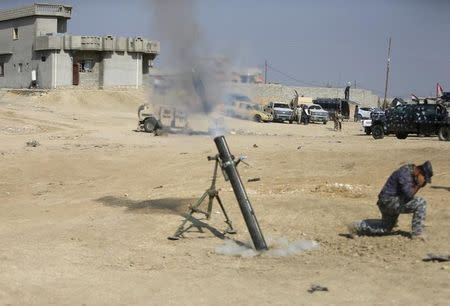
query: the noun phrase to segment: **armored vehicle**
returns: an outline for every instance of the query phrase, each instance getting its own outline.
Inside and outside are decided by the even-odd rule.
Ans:
[[[399,104],[397,106],[387,110],[384,116],[373,117],[371,129],[373,138],[380,139],[389,134],[395,134],[398,139],[403,139],[407,138],[409,134],[414,134],[427,136],[438,135],[440,140],[450,140],[450,120],[446,108],[439,104]]]
[[[381,121],[385,120],[385,111],[379,108],[375,108],[370,112],[369,119],[362,119],[361,122],[363,128],[366,135],[370,135],[372,132],[372,122]]]
[[[144,104],[139,107],[138,112],[138,118],[139,130],[144,130],[145,132],[158,134],[164,129],[175,131],[178,130],[187,130],[189,126],[186,113],[174,107],[166,106],[161,106],[156,108],[156,112],[152,106],[148,104]]]

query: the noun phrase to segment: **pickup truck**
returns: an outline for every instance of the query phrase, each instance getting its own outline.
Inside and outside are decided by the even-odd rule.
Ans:
[[[325,124],[327,124],[328,119],[329,121],[328,112],[324,110],[321,106],[317,104],[313,104],[308,107],[309,113],[309,122],[319,122]]]
[[[275,122],[282,122],[287,121],[290,123],[292,123],[294,119],[294,111],[290,108],[289,104],[280,102],[270,102],[269,104],[264,107],[264,111],[272,115],[274,123]]]

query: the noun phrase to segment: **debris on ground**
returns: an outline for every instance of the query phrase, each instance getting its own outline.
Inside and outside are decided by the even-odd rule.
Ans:
[[[163,185],[159,185],[159,186],[154,187],[154,189],[159,189],[163,188]]]
[[[327,287],[322,286],[320,285],[315,284],[311,285],[310,289],[308,289],[309,294],[310,293],[313,293],[317,291],[327,291],[327,292],[329,291]]]
[[[40,146],[40,143],[38,141],[34,140],[26,142],[26,146],[29,147],[35,147]]]
[[[258,145],[257,144],[253,144],[254,149],[255,148],[258,148]]]
[[[423,261],[429,262],[427,261],[438,262],[443,262],[450,261],[450,253],[445,255],[437,255],[439,254],[428,253],[426,258],[423,259]]]
[[[254,182],[262,180],[258,177],[256,178],[252,178],[248,179],[247,183],[248,182]]]

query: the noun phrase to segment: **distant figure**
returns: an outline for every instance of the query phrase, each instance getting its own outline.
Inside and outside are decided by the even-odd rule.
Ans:
[[[308,109],[306,105],[303,105],[301,109],[301,123],[304,123],[302,124],[307,125],[309,122],[309,118]]]
[[[336,109],[333,119],[334,123],[334,130],[337,131],[341,131],[342,129],[342,116],[340,110],[341,109]]]
[[[428,105],[428,99],[424,99],[424,104],[427,105]]]
[[[395,225],[400,214],[413,214],[411,238],[425,240],[424,229],[424,223],[426,215],[426,202],[423,198],[414,196],[421,188],[425,187],[427,183],[431,183],[431,178],[433,175],[433,169],[430,161],[426,161],[424,164],[417,166],[413,164],[408,164],[401,167],[392,173],[379,194],[377,205],[381,213],[381,219],[367,219],[354,222],[349,227],[351,234],[368,235],[380,235],[390,233]]]
[[[358,120],[359,106],[357,105],[355,106],[354,117],[354,122],[357,122]]]
[[[349,82],[344,91],[345,100],[349,101],[349,97],[350,91],[351,83]]]

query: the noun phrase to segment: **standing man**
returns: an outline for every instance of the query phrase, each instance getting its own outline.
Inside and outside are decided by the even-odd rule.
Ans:
[[[346,87],[344,91],[345,100],[349,101],[349,97],[351,84],[352,83],[348,82]]]
[[[354,115],[354,122],[357,122],[358,121],[359,107],[358,105],[355,106]]]
[[[336,109],[336,110],[333,117],[334,125],[334,130],[337,131],[341,131],[342,129],[342,116],[340,110],[341,109]]]
[[[430,161],[426,161],[424,164],[417,166],[413,164],[407,164],[394,171],[388,179],[378,196],[378,200],[377,204],[381,214],[381,220],[376,220],[372,219],[356,221],[349,226],[351,234],[368,235],[380,235],[390,233],[395,225],[400,214],[413,214],[412,221],[412,225],[411,238],[425,240],[424,229],[423,230],[426,213],[426,202],[423,198],[414,196],[421,188],[425,187],[427,183],[431,183],[431,178],[433,175],[433,169]]]

